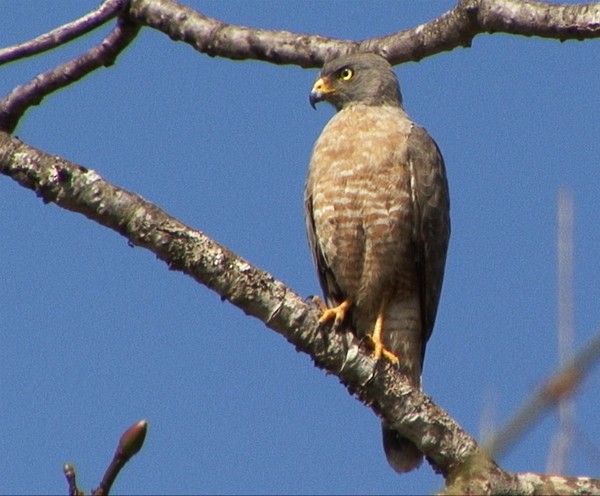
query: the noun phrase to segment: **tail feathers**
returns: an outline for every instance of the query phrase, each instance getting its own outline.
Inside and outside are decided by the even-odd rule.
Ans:
[[[411,441],[398,435],[396,432],[391,430],[382,424],[383,444],[384,450],[389,464],[397,473],[403,473],[411,471],[419,467],[423,460],[423,455]]]

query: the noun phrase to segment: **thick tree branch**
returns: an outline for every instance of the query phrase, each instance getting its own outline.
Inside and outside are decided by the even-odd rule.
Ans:
[[[600,481],[584,478],[568,478],[531,474],[511,474],[501,469],[479,449],[475,441],[426,395],[412,389],[403,376],[386,362],[373,360],[366,349],[349,332],[334,332],[318,327],[318,310],[267,273],[256,268],[196,230],[191,229],[141,197],[121,189],[103,180],[96,172],[39,151],[0,131],[0,172],[32,190],[44,200],[81,214],[123,235],[133,244],[151,250],[172,269],[182,271],[213,290],[248,314],[254,316],[282,335],[299,350],[309,354],[318,366],[339,377],[348,390],[419,447],[427,457],[434,469],[446,477],[449,491],[478,493],[519,492],[526,494],[543,494],[550,486],[555,494],[569,494],[577,484],[600,493]]]
[[[132,244],[147,248],[168,264],[170,269],[182,271],[213,290],[248,314],[257,318],[282,335],[299,350],[311,355],[318,366],[338,375],[351,392],[394,425],[403,425],[402,431],[423,439],[419,444],[433,462],[436,469],[446,475],[465,459],[477,452],[476,442],[419,391],[412,391],[408,383],[387,363],[375,361],[349,333],[333,333],[318,326],[318,312],[315,307],[268,274],[254,267],[202,233],[183,224],[141,197],[121,189],[103,180],[97,173],[35,149],[4,133],[0,133],[0,171],[33,191],[47,203],[51,202],[78,213],[125,236]],[[440,431],[447,432],[443,439],[438,436]]]
[[[111,19],[117,16],[125,7],[127,0],[105,0],[99,8],[81,18],[66,24],[26,42],[13,46],[0,49],[0,65],[13,61],[39,54],[57,47],[90,32]]]
[[[580,40],[600,37],[600,3],[596,2],[577,4],[560,4],[527,0],[488,0],[472,1],[466,0],[463,4],[476,3],[477,22],[483,32],[493,33],[498,32],[528,36],[537,36],[557,39],[564,41],[569,39]]]
[[[389,35],[357,42],[318,36],[232,25],[206,16],[201,13],[170,0],[132,0],[128,14],[138,22],[162,31],[174,40],[186,42],[202,53],[234,59],[256,59],[281,64],[294,64],[303,67],[319,67],[328,58],[354,51],[371,51],[381,54],[394,64],[413,61],[461,46],[469,46],[476,34],[500,32],[530,36],[540,36],[562,40],[595,38],[600,37],[600,3],[567,5],[521,0],[462,0],[451,10],[436,19],[416,27]]]

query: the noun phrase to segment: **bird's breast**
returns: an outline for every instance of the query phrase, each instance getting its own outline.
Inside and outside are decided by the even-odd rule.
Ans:
[[[334,116],[315,144],[307,185],[312,201],[316,240],[342,291],[353,300],[360,300],[362,294],[379,295],[384,288],[397,285],[402,278],[403,268],[408,258],[413,263],[412,249],[413,211],[411,192],[411,173],[406,154],[406,141],[410,128],[395,116],[361,112],[355,115],[341,112]]]

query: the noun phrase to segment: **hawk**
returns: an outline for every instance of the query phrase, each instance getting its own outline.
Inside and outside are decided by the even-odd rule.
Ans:
[[[313,148],[305,191],[305,209],[308,237],[319,279],[327,304],[320,319],[321,323],[333,320],[335,327],[343,322],[370,345],[376,359],[382,358],[394,363],[415,387],[420,387],[425,348],[433,329],[441,290],[450,231],[449,196],[444,163],[440,150],[425,129],[412,122],[404,110],[397,77],[386,59],[371,52],[343,56],[326,62],[310,94],[310,105],[326,100],[338,110],[323,130]],[[389,463],[397,472],[406,472],[420,466],[423,456],[413,443],[383,425],[383,445]]]

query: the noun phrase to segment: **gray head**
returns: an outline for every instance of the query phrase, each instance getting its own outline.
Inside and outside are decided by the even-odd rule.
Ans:
[[[372,53],[357,53],[336,58],[325,63],[320,73],[319,79],[315,82],[310,95],[310,102],[314,109],[316,102],[327,101],[339,110],[352,103],[362,103],[368,105],[386,105],[401,106],[402,99],[397,78],[388,61],[379,55]]]

